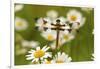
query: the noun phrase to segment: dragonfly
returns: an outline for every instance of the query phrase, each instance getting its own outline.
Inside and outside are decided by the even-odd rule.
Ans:
[[[57,18],[56,23],[51,23],[51,26],[50,27],[44,26],[43,28],[45,32],[47,29],[55,30],[57,32],[56,37],[56,48],[59,48],[59,37],[60,31],[64,31],[67,30],[70,34],[72,32],[73,28],[72,27],[73,23],[66,22],[66,24],[61,24],[61,20],[59,18],[58,20]],[[43,23],[44,25],[48,23],[46,20],[42,19],[43,21]],[[36,29],[40,28],[38,27],[40,26],[36,26]],[[69,26],[71,28],[66,28],[66,26]],[[77,22],[78,26],[79,25],[81,24]],[[79,32],[79,30],[75,30],[78,32]]]

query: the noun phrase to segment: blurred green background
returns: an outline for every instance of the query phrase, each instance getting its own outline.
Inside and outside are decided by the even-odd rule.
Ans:
[[[88,61],[92,61],[94,59],[91,59],[92,55],[94,52],[94,35],[92,34],[94,27],[94,10],[93,10],[88,13],[84,11],[82,11],[80,7],[71,7],[67,6],[69,7],[59,6],[52,6],[42,5],[38,5],[24,4],[24,8],[20,11],[15,13],[15,18],[16,16],[19,17],[23,18],[28,22],[28,26],[29,25],[27,29],[23,31],[16,31],[15,29],[15,47],[14,52],[15,50],[15,57],[14,55],[15,60],[13,61],[15,61],[15,65],[23,65],[30,64],[31,61],[27,61],[25,56],[27,53],[20,55],[16,55],[16,52],[17,50],[22,48],[20,42],[21,39],[30,40],[28,41],[33,40],[38,41],[41,45],[42,46],[46,45],[49,42],[47,41],[41,36],[39,31],[34,29],[35,25],[35,21],[34,19],[38,17],[46,17],[46,12],[50,10],[55,10],[60,14],[58,15],[63,16],[65,17],[67,12],[71,9],[75,9],[81,12],[86,19],[84,26],[82,26],[79,30],[79,32],[73,40],[65,44],[63,44],[65,45],[61,47],[61,51],[63,51],[67,53],[72,58],[72,62]],[[30,50],[29,48],[28,50]]]

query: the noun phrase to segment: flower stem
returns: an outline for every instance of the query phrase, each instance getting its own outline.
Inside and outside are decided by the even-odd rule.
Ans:
[[[41,65],[41,59],[39,57],[39,62]]]

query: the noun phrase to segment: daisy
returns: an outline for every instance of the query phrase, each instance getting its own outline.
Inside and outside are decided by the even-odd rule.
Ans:
[[[75,10],[70,10],[67,14],[67,21],[70,21],[68,22],[72,24],[72,28],[75,28],[76,29],[82,26],[83,26],[84,22],[85,24],[85,19],[79,11]]]
[[[32,50],[28,52],[31,54],[25,56],[27,57],[26,60],[32,60],[33,63],[34,61],[37,62],[41,60],[41,61],[45,58],[51,57],[51,54],[49,52],[45,52],[51,47],[44,46],[41,50],[40,47],[37,47],[36,50]]]
[[[69,56],[64,53],[65,52],[60,53],[62,52],[58,52],[56,56],[55,54],[55,59],[54,57],[53,62],[58,63],[64,63],[71,62],[72,58],[71,60],[71,57],[67,57]]]
[[[23,9],[24,5],[20,4],[17,4],[16,6],[15,4],[14,11],[17,12]]]
[[[35,48],[40,44],[38,42],[34,41],[32,41],[22,40],[22,46],[25,47],[31,48]]]
[[[41,34],[43,37],[49,41],[52,41],[56,39],[56,31],[49,29],[47,31],[43,31]]]
[[[62,34],[60,41],[61,44],[65,44],[63,43],[68,42],[74,39],[75,37],[75,35],[70,33],[67,32],[69,31],[63,31]]]
[[[72,22],[72,23],[76,22],[80,22],[82,17],[82,15],[79,11],[75,10],[71,10],[67,13],[67,17],[68,21]]]
[[[47,12],[47,17],[48,17],[52,20],[56,19],[58,16],[58,15],[57,11],[53,10],[51,10]]]
[[[15,20],[15,29],[19,31],[24,30],[26,30],[28,26],[28,24],[26,20],[18,17],[16,17]]]

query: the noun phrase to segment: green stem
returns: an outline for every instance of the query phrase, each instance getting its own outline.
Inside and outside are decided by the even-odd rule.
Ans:
[[[41,65],[41,59],[39,57],[39,62]]]

